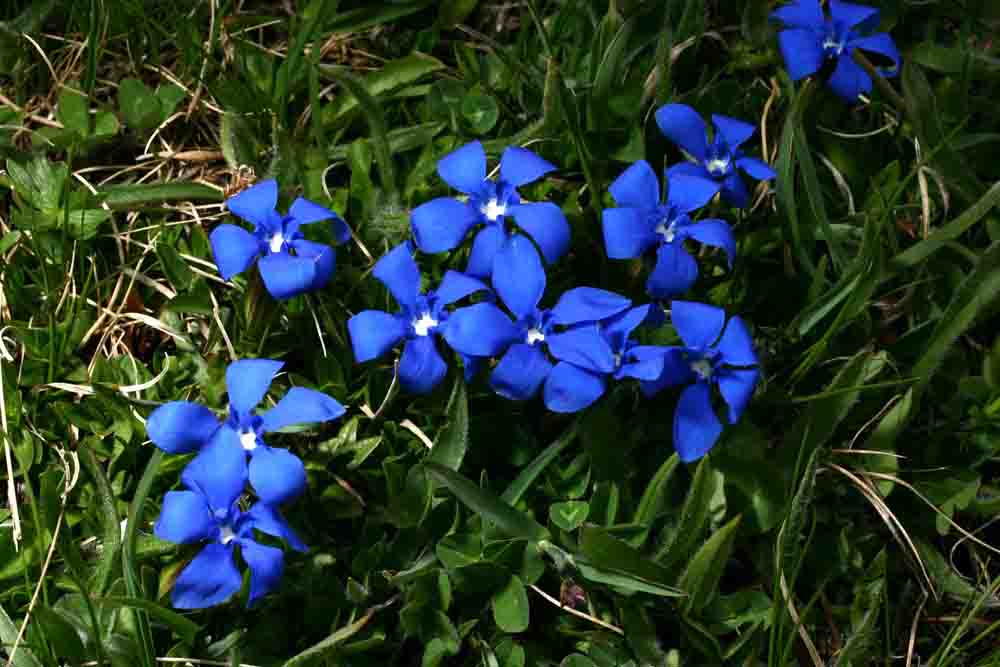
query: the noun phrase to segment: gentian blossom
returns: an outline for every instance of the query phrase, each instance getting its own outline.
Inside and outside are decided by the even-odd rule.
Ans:
[[[715,444],[723,428],[712,406],[712,386],[717,387],[728,408],[727,419],[731,425],[737,422],[753,394],[759,375],[758,362],[748,330],[741,318],[734,316],[725,323],[725,310],[709,305],[675,300],[671,304],[671,320],[685,346],[669,347],[662,373],[655,381],[642,383],[643,392],[649,397],[666,387],[688,385],[681,393],[674,416],[673,431],[674,445],[682,461],[689,462],[699,459]]]
[[[437,198],[414,209],[411,214],[412,230],[417,247],[423,252],[436,253],[450,250],[461,244],[473,227],[483,225],[475,235],[466,274],[485,280],[494,274],[494,261],[500,248],[512,237],[505,222],[508,217],[513,217],[519,227],[529,234],[538,245],[546,262],[555,262],[568,250],[570,238],[569,225],[560,208],[552,202],[522,203],[517,188],[535,181],[556,167],[525,148],[511,146],[505,149],[500,162],[500,178],[496,181],[487,178],[486,155],[480,142],[474,141],[450,153],[438,162],[438,173],[450,186],[467,195],[467,202],[447,197]]]
[[[278,196],[278,186],[276,180],[271,179],[252,186],[228,199],[226,205],[233,214],[254,225],[253,233],[233,224],[222,224],[215,228],[210,237],[212,251],[221,276],[226,280],[246,270],[256,261],[265,286],[270,294],[277,299],[282,300],[323,287],[334,274],[336,256],[332,247],[304,239],[300,227],[304,225],[332,219],[335,239],[340,243],[350,239],[350,231],[345,222],[334,212],[320,205],[300,197],[293,202],[287,214],[283,216],[275,210]]]
[[[552,309],[540,309],[538,305],[546,288],[546,276],[542,265],[529,240],[524,237],[515,237],[500,253],[510,255],[503,259],[505,265],[516,268],[512,273],[496,273],[493,278],[494,287],[503,302],[516,318],[517,337],[499,360],[490,377],[490,384],[499,395],[514,400],[526,400],[532,398],[544,384],[552,371],[553,365],[545,353],[552,341],[558,342],[565,334],[560,332],[561,327],[606,319],[628,308],[631,302],[625,297],[595,288],[581,287],[566,291]],[[575,387],[569,386],[565,390],[572,393]]]
[[[710,143],[707,134],[707,126],[702,117],[689,106],[681,104],[666,104],[655,113],[656,122],[664,135],[694,158],[697,162],[677,165],[676,169],[683,173],[710,179],[721,182],[721,197],[735,207],[744,208],[750,204],[749,192],[739,172],[743,171],[756,180],[768,180],[776,177],[776,173],[764,162],[756,158],[746,156],[739,147],[754,134],[754,125],[726,116],[712,114],[713,134]]]
[[[607,254],[612,259],[637,258],[656,247],[656,264],[647,281],[646,291],[654,298],[666,299],[687,291],[698,277],[698,264],[684,246],[685,239],[692,239],[724,250],[731,268],[736,252],[736,243],[729,225],[721,219],[709,219],[694,223],[689,214],[705,205],[721,187],[716,181],[684,173],[675,166],[666,172],[668,188],[665,203],[661,202],[659,180],[651,166],[642,159],[632,165],[613,182],[609,189],[619,207],[603,210],[603,230]]]
[[[173,607],[187,609],[206,608],[223,602],[242,588],[242,577],[235,561],[236,546],[250,571],[250,590],[248,605],[274,589],[283,575],[283,550],[254,541],[254,530],[283,539],[293,548],[304,553],[307,549],[275,509],[259,501],[244,513],[238,505],[247,480],[245,460],[238,446],[228,447],[220,441],[208,447],[183,470],[181,478],[186,490],[168,492],[164,498],[161,513],[154,527],[154,534],[161,539],[184,544],[207,543],[178,576],[172,592]]]
[[[222,424],[208,408],[192,402],[174,401],[161,406],[151,414],[146,423],[147,433],[155,445],[169,453],[185,453],[202,449],[206,445],[233,449],[239,453],[243,466],[247,468],[246,455],[250,457],[247,475],[258,497],[267,504],[278,504],[298,496],[306,487],[306,475],[302,461],[289,451],[268,446],[263,439],[264,435],[290,425],[322,422],[339,418],[346,409],[333,398],[317,391],[301,387],[292,387],[275,406],[261,415],[253,412],[264,397],[275,375],[282,366],[282,362],[265,359],[245,359],[231,363],[226,372],[226,383],[230,404],[228,417]]]
[[[892,60],[893,67],[878,69],[881,76],[895,76],[899,70],[900,55],[889,33],[866,34],[879,25],[879,12],[876,8],[835,0],[829,0],[829,16],[825,16],[819,0],[794,0],[772,12],[771,18],[781,21],[787,28],[778,34],[779,46],[792,80],[796,81],[820,71],[829,63],[832,69],[827,83],[838,96],[849,102],[855,102],[860,94],[869,92],[872,87],[871,76],[853,60],[854,50],[860,49],[878,54]]]
[[[412,256],[412,245],[407,241],[394,248],[377,262],[372,274],[390,290],[401,309],[395,313],[372,310],[361,311],[347,322],[356,361],[365,362],[384,355],[400,341],[405,340],[398,370],[401,387],[413,393],[430,392],[445,377],[447,366],[437,349],[436,338],[443,338],[454,350],[469,357],[488,357],[497,354],[516,337],[516,328],[496,305],[487,301],[450,311],[446,307],[473,293],[489,290],[488,286],[476,278],[454,271],[445,273],[436,291],[420,292],[420,272]]]

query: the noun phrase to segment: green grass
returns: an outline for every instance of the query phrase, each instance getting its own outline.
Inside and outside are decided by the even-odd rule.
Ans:
[[[995,158],[1000,126],[1000,13],[989,0],[930,3],[872,0],[904,55],[903,72],[851,109],[816,82],[793,85],[783,67],[765,0],[349,1],[44,0],[0,7],[0,373],[4,500],[0,510],[0,653],[15,667],[73,664],[156,665],[178,657],[222,665],[447,665],[603,667],[634,665],[1000,665],[996,635],[1000,546],[1000,164]],[[780,174],[742,214],[716,205],[740,241],[735,270],[708,256],[690,298],[723,306],[751,323],[765,373],[746,415],[700,464],[687,466],[673,458],[671,419],[676,393],[647,401],[627,382],[575,418],[497,398],[481,378],[467,386],[453,377],[425,398],[391,393],[392,360],[354,364],[345,324],[351,314],[390,302],[370,273],[373,260],[409,236],[408,210],[448,191],[435,172],[437,159],[468,140],[481,139],[493,160],[509,144],[528,146],[559,166],[557,174],[525,192],[560,204],[572,225],[573,251],[549,270],[549,298],[574,285],[601,285],[642,302],[646,268],[605,258],[598,214],[612,203],[606,189],[627,164],[642,157],[658,168],[682,157],[657,131],[652,111],[667,101],[746,119],[762,127],[750,143]],[[225,606],[191,614],[169,610],[171,583],[196,551],[156,540],[151,525],[187,458],[160,456],[147,440],[142,419],[169,399],[224,405],[224,369],[232,358],[282,358],[289,374],[278,383],[316,387],[351,407],[343,420],[275,440],[306,460],[311,489],[285,513],[312,549],[305,556],[288,551],[282,587],[248,611],[245,591]],[[222,282],[213,264],[207,233],[229,217],[221,202],[236,186],[276,177],[287,201],[299,193],[341,212],[356,236],[338,250],[337,274],[323,291],[279,305],[269,300],[255,277]],[[462,251],[420,259],[433,277],[465,261]],[[431,455],[415,431],[437,443]]]

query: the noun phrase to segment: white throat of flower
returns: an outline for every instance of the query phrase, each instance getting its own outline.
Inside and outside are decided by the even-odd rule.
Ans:
[[[269,248],[272,253],[278,253],[282,250],[285,240],[281,232],[277,232],[269,239]]]
[[[229,524],[223,524],[219,530],[219,540],[221,544],[225,545],[235,539],[236,535],[232,528]]]
[[[412,320],[412,325],[416,334],[423,337],[429,334],[430,330],[438,326],[439,322],[433,318],[429,312],[424,312],[419,319]]]
[[[825,51],[833,51],[836,55],[840,55],[843,51],[845,45],[843,41],[837,41],[832,35],[825,38],[822,46]]]
[[[528,345],[533,345],[537,342],[541,342],[545,341],[545,337],[544,333],[537,328],[530,328],[527,332],[525,340]]]
[[[713,158],[706,163],[706,168],[710,174],[723,174],[728,170],[730,163],[729,158]]]
[[[713,371],[711,363],[705,359],[700,359],[689,364],[693,372],[702,380],[707,380],[711,378]]]
[[[255,432],[251,430],[245,430],[240,432],[240,441],[242,446],[245,451],[253,451],[257,446],[257,436]]]
[[[675,240],[676,227],[675,223],[672,222],[668,225],[665,220],[657,225],[654,231],[663,238],[665,243],[671,243]]]
[[[496,198],[492,198],[484,205],[480,209],[480,211],[489,221],[494,222],[498,219],[506,214],[506,204],[500,204]]]

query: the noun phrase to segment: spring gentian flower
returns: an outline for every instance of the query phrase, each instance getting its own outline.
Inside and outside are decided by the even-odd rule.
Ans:
[[[296,550],[307,551],[305,546],[275,509],[259,502],[245,512],[241,511],[238,502],[247,480],[244,457],[238,447],[227,447],[221,441],[208,447],[183,470],[181,478],[186,490],[167,492],[153,532],[161,539],[184,544],[206,542],[205,546],[178,576],[172,592],[173,607],[188,609],[209,607],[223,602],[242,588],[242,578],[235,561],[235,548],[239,545],[241,558],[250,569],[250,592],[248,605],[274,589],[282,576],[284,564],[282,549],[263,545],[254,540],[254,530],[284,539]]]
[[[753,125],[730,117],[719,115],[712,115],[714,129],[711,144],[708,140],[706,123],[691,107],[681,104],[667,104],[659,109],[655,115],[658,126],[666,137],[682,148],[695,159],[697,163],[678,165],[678,170],[692,175],[713,179],[721,183],[722,198],[737,207],[744,208],[749,204],[749,192],[739,173],[740,169],[756,180],[768,180],[776,177],[776,173],[763,161],[745,155],[739,147],[753,135],[755,129]]]
[[[674,416],[673,433],[675,447],[682,461],[689,462],[699,459],[715,444],[723,428],[712,406],[711,395],[713,385],[718,388],[727,406],[727,420],[731,425],[738,421],[751,397],[759,377],[758,362],[748,330],[741,318],[734,316],[726,323],[724,310],[709,305],[675,300],[671,304],[671,319],[685,346],[668,348],[662,375],[654,381],[641,383],[644,394],[651,396],[666,387],[688,385],[681,394]]]
[[[564,413],[575,412],[591,405],[606,392],[608,379],[621,380],[627,377],[648,381],[654,380],[662,375],[666,347],[641,345],[631,339],[632,332],[650,318],[651,306],[647,304],[629,309],[603,321],[579,325],[549,339],[549,350],[559,361],[552,370],[545,384],[543,398],[549,410]]]
[[[253,233],[233,224],[220,224],[210,235],[212,251],[221,276],[226,280],[246,270],[256,261],[266,288],[277,299],[284,300],[308,291],[322,288],[333,275],[335,264],[335,252],[330,246],[306,240],[300,230],[300,226],[326,220],[332,220],[335,240],[343,242],[350,238],[350,231],[345,222],[333,211],[300,197],[293,202],[287,214],[283,216],[275,210],[278,194],[277,182],[272,179],[255,185],[228,199],[226,205],[232,213],[254,225]]]
[[[550,340],[558,341],[562,335],[558,328],[606,319],[628,308],[631,302],[626,298],[607,291],[586,287],[575,288],[564,293],[552,309],[540,309],[538,305],[546,288],[546,276],[542,264],[527,238],[515,237],[501,251],[497,261],[514,269],[510,272],[496,273],[493,278],[494,287],[503,302],[516,318],[516,339],[499,360],[490,377],[490,384],[499,395],[514,400],[527,400],[535,395],[550,375],[553,365],[546,354]]]
[[[884,56],[892,61],[893,67],[878,69],[883,76],[895,76],[899,70],[900,55],[891,37],[887,32],[864,35],[879,25],[879,12],[876,8],[835,0],[829,1],[829,17],[825,16],[818,0],[794,0],[772,12],[771,18],[781,21],[787,28],[778,34],[779,46],[791,78],[796,81],[815,73],[829,63],[833,66],[827,83],[837,95],[850,102],[856,101],[861,93],[868,93],[872,87],[872,80],[866,71],[852,59],[854,51],[860,49]]]
[[[613,182],[609,189],[619,207],[603,210],[603,230],[608,257],[615,259],[637,258],[656,246],[656,264],[647,281],[647,291],[652,297],[663,299],[678,295],[691,287],[698,275],[697,263],[684,247],[684,241],[689,238],[724,250],[731,268],[737,245],[728,224],[720,219],[709,219],[694,223],[689,214],[705,205],[721,187],[716,181],[684,173],[675,167],[667,171],[667,194],[665,203],[661,203],[659,181],[651,166],[642,159],[632,165]]]
[[[444,378],[447,367],[436,346],[436,338],[441,337],[455,350],[470,357],[489,357],[498,353],[516,337],[516,328],[497,306],[486,301],[452,311],[445,308],[468,295],[490,289],[480,280],[455,271],[447,271],[437,290],[424,293],[420,291],[420,272],[412,256],[412,246],[407,241],[384,255],[376,264],[373,273],[390,291],[401,308],[394,314],[373,310],[366,310],[352,317],[347,323],[356,360],[365,362],[384,355],[401,340],[405,340],[398,370],[401,387],[413,393],[425,393],[430,391]]]
[[[259,498],[269,504],[278,504],[298,496],[306,486],[306,475],[302,461],[289,451],[268,446],[263,439],[264,435],[290,425],[322,422],[338,418],[345,412],[345,408],[333,398],[317,391],[301,387],[292,387],[273,408],[259,415],[254,410],[266,393],[282,362],[265,359],[245,359],[231,363],[226,372],[226,384],[230,402],[228,417],[222,424],[207,407],[184,401],[174,401],[161,406],[151,414],[146,423],[147,433],[155,445],[169,453],[184,453],[201,449],[210,442],[235,449],[246,466],[246,454],[250,457],[248,474],[250,482]]]
[[[498,251],[511,236],[505,224],[506,217],[513,217],[519,227],[528,233],[538,245],[546,262],[555,262],[568,250],[570,238],[569,226],[560,208],[551,202],[522,203],[517,188],[535,181],[556,167],[527,149],[511,146],[504,150],[500,163],[500,177],[498,181],[487,179],[486,157],[481,143],[476,141],[456,149],[438,162],[438,173],[449,185],[468,196],[467,202],[445,197],[435,199],[414,209],[411,214],[412,230],[417,247],[423,252],[436,253],[450,250],[460,245],[474,225],[483,225],[475,236],[466,274],[487,280],[494,272],[494,259]]]

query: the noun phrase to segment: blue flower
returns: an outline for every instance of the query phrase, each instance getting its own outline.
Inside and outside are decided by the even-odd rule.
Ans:
[[[756,180],[768,180],[776,177],[776,173],[763,161],[745,155],[739,148],[754,134],[754,125],[725,116],[712,115],[714,129],[711,144],[707,137],[707,128],[703,119],[690,106],[679,104],[667,104],[659,109],[655,115],[658,126],[666,137],[682,148],[695,159],[696,163],[679,165],[675,168],[684,173],[716,180],[722,184],[722,198],[740,209],[749,205],[749,192],[739,173],[740,169]]]
[[[534,239],[548,263],[556,262],[568,249],[570,238],[569,226],[560,208],[551,202],[522,203],[516,188],[534,181],[554,169],[553,165],[526,149],[512,146],[505,149],[500,162],[500,180],[487,179],[486,158],[482,145],[476,140],[452,152],[438,162],[438,173],[449,185],[468,196],[467,202],[445,197],[435,199],[414,209],[411,214],[412,230],[417,247],[423,252],[434,253],[448,251],[460,245],[474,225],[484,225],[475,236],[466,274],[486,280],[494,273],[494,259],[498,251],[510,237],[504,221],[512,216],[519,226]]]
[[[413,393],[430,392],[445,376],[447,367],[436,347],[436,338],[441,336],[454,350],[467,357],[489,357],[497,354],[516,338],[515,327],[499,308],[489,301],[450,311],[446,307],[471,294],[490,289],[478,279],[450,270],[444,276],[437,291],[420,292],[420,272],[412,256],[412,245],[406,242],[394,248],[377,262],[373,273],[390,291],[401,309],[393,314],[381,311],[367,310],[357,314],[347,322],[356,361],[365,362],[384,355],[400,341],[405,340],[399,364],[399,379],[403,388]]]
[[[856,101],[861,93],[868,93],[872,87],[872,80],[866,71],[852,59],[856,48],[885,56],[892,61],[893,67],[878,69],[883,76],[895,76],[899,70],[900,55],[891,37],[887,32],[863,35],[879,25],[879,12],[876,8],[835,0],[829,1],[829,17],[825,16],[818,0],[794,0],[772,12],[771,18],[781,21],[788,28],[778,34],[779,46],[792,80],[797,81],[818,71],[828,62],[834,66],[827,82],[836,95],[850,102]]]
[[[694,223],[688,214],[705,205],[721,187],[718,183],[709,179],[684,173],[675,166],[666,172],[668,186],[666,202],[661,204],[659,183],[656,174],[647,162],[640,160],[632,165],[613,182],[609,189],[619,207],[603,210],[603,230],[607,254],[612,259],[637,258],[657,246],[656,266],[647,281],[647,291],[652,297],[663,299],[681,294],[691,287],[698,275],[697,263],[684,247],[684,241],[689,238],[724,250],[731,268],[736,252],[736,244],[728,223],[718,219],[709,219]]]
[[[169,453],[185,453],[202,449],[206,445],[234,449],[247,468],[245,452],[251,457],[247,474],[257,496],[266,503],[278,504],[298,496],[306,487],[306,476],[302,460],[288,451],[269,447],[263,440],[264,435],[290,425],[321,422],[339,418],[346,409],[334,399],[318,391],[300,387],[292,387],[273,408],[258,416],[254,410],[266,393],[282,362],[265,359],[247,359],[231,363],[226,372],[226,383],[230,402],[228,418],[222,424],[207,407],[185,401],[174,401],[157,408],[148,419],[146,425],[148,435],[155,445]]]
[[[642,383],[643,392],[650,397],[666,387],[688,385],[681,394],[674,416],[673,433],[675,447],[682,461],[689,462],[699,459],[715,444],[723,428],[712,406],[711,389],[716,385],[728,407],[727,420],[731,425],[737,422],[753,394],[759,375],[758,362],[748,330],[742,319],[735,315],[726,323],[724,310],[709,305],[675,300],[671,304],[671,319],[685,346],[668,348],[662,373],[655,381]]]
[[[529,240],[524,237],[515,237],[498,253],[497,266],[505,266],[505,271],[497,271],[493,276],[494,287],[503,302],[515,317],[516,339],[499,360],[490,377],[490,384],[499,395],[514,400],[526,400],[534,396],[550,376],[553,366],[546,354],[551,340],[559,341],[562,334],[558,328],[606,319],[628,308],[631,302],[626,298],[607,291],[586,287],[575,288],[564,293],[552,309],[540,309],[538,305],[546,288],[546,276],[542,265]]]
[[[153,530],[157,537],[176,543],[189,544],[206,542],[204,547],[178,576],[172,592],[173,607],[188,609],[209,607],[223,602],[242,588],[242,577],[235,561],[235,550],[239,545],[241,558],[250,569],[250,591],[248,605],[275,589],[282,575],[284,566],[282,549],[263,545],[254,540],[254,530],[283,539],[294,549],[304,552],[306,547],[275,509],[263,503],[256,503],[246,512],[241,511],[238,502],[247,480],[245,460],[239,448],[227,447],[219,442],[209,446],[183,470],[181,478],[186,490],[168,492],[165,496],[161,512]]]
[[[345,222],[333,211],[300,197],[293,202],[287,215],[283,216],[275,210],[278,194],[277,182],[272,179],[257,184],[227,200],[227,206],[232,213],[255,226],[252,233],[236,225],[226,224],[219,225],[210,236],[213,255],[222,277],[227,280],[246,270],[256,261],[266,288],[275,299],[283,300],[324,286],[334,274],[336,255],[330,246],[306,240],[299,229],[303,225],[326,220],[333,220],[334,236],[339,243],[350,239],[350,231]]]
[[[571,328],[549,338],[549,351],[559,361],[552,370],[545,384],[543,398],[549,410],[563,413],[576,412],[592,404],[606,392],[608,379],[621,380],[627,377],[647,381],[654,380],[662,375],[667,348],[638,344],[629,337],[639,325],[656,318],[650,304],[629,309],[603,321],[586,323]]]

